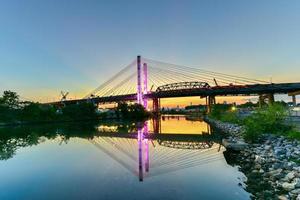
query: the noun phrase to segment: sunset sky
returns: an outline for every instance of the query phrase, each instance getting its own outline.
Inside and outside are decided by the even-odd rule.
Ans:
[[[127,65],[139,54],[147,58],[230,74],[234,74],[268,81],[272,78],[272,82],[300,82],[300,1],[264,0],[241,1],[237,0],[220,1],[210,0],[181,1],[173,0],[154,0],[150,1],[142,0],[71,0],[2,0],[0,5],[0,91],[12,90],[17,92],[23,97],[43,102],[58,99],[60,91],[69,91],[71,98],[79,98],[84,96]],[[199,102],[191,99],[181,99],[177,102],[172,99],[172,105]]]

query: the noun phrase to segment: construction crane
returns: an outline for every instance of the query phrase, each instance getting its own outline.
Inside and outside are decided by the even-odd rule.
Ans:
[[[61,99],[61,103],[62,102],[66,100],[69,93],[70,92],[65,92],[61,91],[61,97],[62,95]]]
[[[216,86],[219,86],[215,78],[213,78],[213,80]]]

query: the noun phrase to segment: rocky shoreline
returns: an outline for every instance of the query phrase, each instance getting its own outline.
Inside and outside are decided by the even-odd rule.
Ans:
[[[240,170],[246,175],[247,179],[245,189],[252,194],[252,199],[268,199],[291,200],[300,200],[300,142],[296,140],[292,141],[282,136],[277,136],[270,134],[265,134],[257,144],[246,144],[242,137],[243,127],[234,124],[226,123],[211,119],[205,119],[211,124],[229,135],[222,143],[228,146],[227,150],[224,155],[228,163],[232,165],[238,165]]]

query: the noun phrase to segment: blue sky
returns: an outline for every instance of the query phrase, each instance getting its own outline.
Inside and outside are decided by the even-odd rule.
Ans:
[[[25,0],[1,0],[0,8],[0,91],[8,89],[19,92],[22,96],[39,100],[53,99],[58,97],[60,90],[70,91],[72,96],[80,97],[99,85],[130,62],[139,54],[148,58],[221,72],[268,80],[272,77],[274,82],[300,81],[300,1],[262,0],[242,1],[238,0],[218,1],[209,0],[205,1],[197,0],[193,1],[159,0],[148,1],[144,0],[105,0],[101,1],[85,0]]]

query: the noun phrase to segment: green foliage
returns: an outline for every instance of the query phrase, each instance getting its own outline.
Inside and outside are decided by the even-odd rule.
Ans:
[[[291,138],[300,138],[299,132],[293,130],[292,127],[286,124],[285,120],[288,114],[285,103],[281,102],[277,102],[273,104],[262,108],[257,108],[254,113],[248,116],[241,120],[236,111],[231,110],[231,105],[224,105],[218,104],[213,106],[212,111],[209,117],[226,122],[234,123],[239,124],[245,127],[244,138],[248,141],[257,141],[263,133],[268,133],[286,135]],[[255,107],[255,105],[250,104]]]
[[[254,141],[258,140],[261,135],[261,134],[266,133],[283,133],[292,128],[285,124],[285,119],[287,116],[287,111],[285,107],[281,104],[279,103],[275,103],[272,105],[259,109],[254,113],[243,120],[243,125],[245,126],[245,130],[246,130],[244,135],[246,139],[250,141]]]
[[[8,122],[15,119],[15,116],[18,116],[19,112],[18,107],[19,109],[19,104],[20,104],[18,95],[14,92],[8,91],[4,91],[2,97],[0,97],[0,122]]]
[[[239,108],[254,108],[258,107],[258,103],[246,102],[246,103],[238,105]]]
[[[5,91],[4,90],[3,95],[0,99],[0,105],[5,106],[6,106],[11,109],[14,109],[19,107],[19,97],[16,92],[9,91]]]
[[[4,123],[35,122],[63,121],[93,120],[99,118],[103,119],[107,117],[107,113],[96,113],[97,107],[92,103],[83,103],[68,105],[64,106],[61,108],[55,106],[42,104],[38,103],[28,102],[20,102],[17,93],[9,91],[5,91],[0,99],[0,122]],[[142,105],[138,104],[133,104],[129,105],[125,103],[120,103],[116,109],[116,113],[117,117],[121,118],[130,118],[141,119],[149,117],[149,113],[144,109]]]
[[[55,107],[48,105],[42,105],[38,103],[30,103],[26,105],[21,109],[21,116],[20,118],[24,121],[49,121],[57,119]]]
[[[237,111],[236,110],[232,110],[232,105],[226,104],[216,104],[214,105],[213,105],[211,113],[208,115],[212,118],[222,121],[232,123],[237,123],[239,124],[240,122]]]
[[[296,130],[292,129],[290,130],[286,133],[287,137],[292,138],[290,139],[295,139],[300,140],[300,132]]]
[[[125,103],[119,103],[116,109],[116,111],[117,117],[122,118],[130,118],[141,119],[149,117],[149,113],[145,110],[143,106],[139,104],[131,104],[129,105]]]
[[[297,163],[299,166],[300,162],[300,158],[291,158],[290,157],[289,162],[291,161]]]
[[[212,106],[212,110],[210,114],[208,115],[211,117],[216,119],[221,120],[222,115],[226,112],[230,110],[231,106],[232,105],[224,104],[216,104]]]
[[[12,120],[16,114],[16,112],[8,107],[3,105],[0,105],[0,122],[7,122]]]
[[[53,121],[70,120],[89,119],[93,119],[97,118],[96,110],[96,106],[90,103],[83,103],[76,105],[70,105],[66,106],[62,109],[64,113],[61,115],[57,114],[57,109],[53,106],[30,102],[20,102],[17,93],[9,91],[5,91],[0,99],[0,122],[11,123],[20,122],[18,121],[25,122],[38,122]]]
[[[264,133],[264,124],[259,122],[261,116],[255,114],[251,116],[250,116],[245,119],[244,118],[243,124],[245,127],[244,138],[248,141],[254,141],[258,140],[259,136]]]
[[[70,105],[63,107],[62,111],[63,115],[62,117],[67,120],[79,120],[96,119],[97,117],[96,110],[96,106],[92,103],[79,103],[81,104],[76,104]]]
[[[235,111],[229,111],[225,112],[222,116],[221,114],[220,120],[226,122],[240,124],[240,119],[239,121],[238,113]]]

